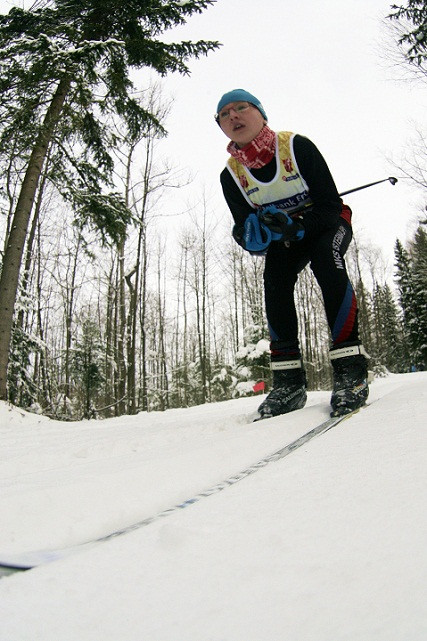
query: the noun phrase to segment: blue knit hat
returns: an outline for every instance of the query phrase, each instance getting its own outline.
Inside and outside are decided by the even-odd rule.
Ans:
[[[223,95],[220,100],[217,107],[217,115],[223,107],[228,104],[234,102],[241,101],[245,101],[250,103],[254,105],[260,112],[265,119],[268,120],[267,116],[265,112],[264,108],[259,100],[255,96],[243,89],[235,89],[228,92]]]

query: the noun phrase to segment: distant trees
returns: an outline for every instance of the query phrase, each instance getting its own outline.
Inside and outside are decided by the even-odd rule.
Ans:
[[[386,283],[382,285],[377,284],[372,294],[372,312],[371,316],[372,328],[372,341],[370,354],[374,361],[374,367],[380,374],[385,371],[396,373],[409,370],[409,350],[405,338],[404,325],[402,315],[390,285]]]
[[[397,282],[400,303],[403,313],[403,333],[408,346],[408,356],[412,368],[425,370],[427,366],[427,233],[420,227],[417,231],[413,241],[407,251],[398,240],[395,249],[397,272]]]
[[[185,225],[179,238],[165,243],[150,220],[150,207],[145,220],[143,240],[144,250],[140,251],[140,225],[130,228],[124,251],[97,245],[95,234],[85,234],[84,243],[78,229],[71,226],[72,212],[64,208],[60,225],[55,216],[57,201],[53,200],[41,213],[34,243],[34,254],[28,274],[26,296],[19,297],[19,322],[14,333],[9,373],[9,392],[12,402],[60,418],[100,417],[186,406],[252,394],[254,384],[264,380],[267,390],[270,384],[269,341],[263,306],[262,278],[263,260],[244,253],[232,240],[228,229],[216,228],[207,203],[198,205],[197,220]],[[410,371],[411,367],[425,368],[426,268],[426,237],[422,227],[406,249],[400,242],[396,260],[397,291],[366,258],[374,253],[361,246],[350,249],[347,261],[358,293],[363,290],[364,302],[360,310],[360,320],[371,357],[371,366],[377,373]],[[330,389],[329,337],[320,291],[308,268],[300,276],[296,293],[302,347],[310,389]],[[138,281],[135,270],[139,255],[141,264]]]
[[[188,73],[187,60],[215,49],[219,43],[202,41],[198,42],[165,43],[158,37],[167,29],[186,22],[187,17],[212,5],[212,0],[188,0],[184,2],[144,2],[129,0],[125,3],[114,0],[57,0],[28,11],[14,7],[8,14],[0,17],[0,155],[8,173],[15,172],[15,179],[9,182],[10,217],[5,240],[0,283],[1,314],[0,319],[0,400],[7,397],[7,367],[21,263],[31,216],[43,173],[71,205],[80,228],[90,225],[99,231],[102,238],[119,242],[125,235],[131,214],[122,196],[113,190],[111,149],[116,147],[115,135],[109,120],[114,114],[123,120],[131,136],[136,136],[150,126],[161,130],[162,126],[152,113],[137,102],[130,76],[130,70],[150,67],[162,75],[172,71]]]

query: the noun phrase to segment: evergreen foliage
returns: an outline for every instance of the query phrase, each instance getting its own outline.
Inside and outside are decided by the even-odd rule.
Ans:
[[[414,288],[416,303],[416,314],[418,314],[418,330],[417,345],[419,352],[420,365],[426,370],[427,364],[427,234],[424,229],[420,226],[416,232],[413,241],[410,245],[409,251],[411,258]]]
[[[53,136],[47,143],[54,145],[48,176],[74,205],[80,225],[90,222],[101,232],[104,239],[109,236],[115,240],[124,234],[130,216],[121,197],[113,192],[107,195],[102,190],[111,185],[112,160],[111,153],[116,141],[108,115],[117,114],[125,121],[131,139],[137,138],[148,127],[154,127],[165,133],[156,117],[142,106],[130,76],[131,70],[150,67],[162,75],[172,72],[189,73],[187,62],[192,57],[199,57],[218,47],[216,42],[198,42],[164,43],[158,38],[164,31],[185,22],[192,13],[203,11],[213,0],[194,0],[186,3],[158,1],[102,2],[92,1],[86,2],[56,1],[41,9],[30,11],[14,7],[6,16],[0,16],[0,154],[8,155],[12,141],[18,140],[20,153],[30,154],[35,138],[43,130],[46,107],[51,101],[60,83],[64,84],[66,96]]]
[[[34,354],[38,353],[40,349],[40,345],[36,338],[30,335],[18,326],[14,326],[9,371],[9,398],[10,402],[16,405],[29,408],[36,404],[38,399],[38,390],[37,385],[32,374],[31,360]]]
[[[373,321],[373,341],[370,354],[372,358],[371,365],[375,372],[379,374],[388,372],[397,373],[409,369],[408,353],[405,348],[404,335],[401,316],[389,284],[376,286],[373,293],[372,313]]]
[[[427,59],[427,5],[426,0],[408,0],[408,5],[392,5],[393,12],[387,17],[392,20],[401,22],[403,25],[403,32],[397,43],[402,47],[408,61],[415,64],[420,67],[425,67]]]
[[[410,250],[405,250],[400,241],[396,242],[395,251],[397,272],[396,277],[404,321],[404,333],[410,347],[411,361],[411,367],[423,370],[427,367],[427,314],[426,261],[426,243],[425,232],[419,230]]]
[[[79,411],[84,418],[92,418],[96,416],[96,411],[97,393],[105,379],[104,367],[105,361],[105,346],[101,338],[99,329],[96,324],[90,318],[86,318],[83,322],[81,329],[81,337],[75,339],[72,351],[71,364],[71,370],[75,386],[75,393],[76,397],[79,401],[79,407],[74,408]]]

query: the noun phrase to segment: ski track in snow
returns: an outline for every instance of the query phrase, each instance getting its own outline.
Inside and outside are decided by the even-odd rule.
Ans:
[[[299,641],[424,641],[427,636],[425,588],[427,518],[425,513],[427,373],[389,376],[372,384],[369,407],[275,463],[182,512],[63,560],[0,580],[0,641],[182,641],[261,641],[265,639]],[[250,398],[193,408],[98,421],[59,423],[0,404],[0,515],[0,555],[77,544],[141,520],[177,504],[239,472],[292,441],[328,417],[329,392],[311,392],[307,408],[289,415],[255,423],[246,423],[261,398]]]

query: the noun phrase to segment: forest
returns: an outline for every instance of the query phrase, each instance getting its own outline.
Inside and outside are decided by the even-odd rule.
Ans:
[[[219,222],[212,214],[208,197],[199,203],[190,223],[176,227],[173,242],[166,243],[157,225],[163,195],[179,187],[180,174],[158,155],[169,108],[158,82],[134,92],[130,71],[150,66],[161,76],[171,72],[188,73],[188,59],[205,55],[219,47],[217,42],[162,43],[157,35],[208,7],[209,0],[167,3],[123,3],[88,0],[82,12],[80,3],[69,0],[51,2],[36,2],[29,11],[16,8],[0,18],[0,161],[1,165],[0,204],[0,398],[20,407],[61,419],[101,418],[201,404],[254,394],[258,383],[270,384],[269,341],[263,306],[263,259],[244,253],[231,237],[229,221]],[[345,258],[358,299],[362,339],[375,375],[422,370],[427,366],[427,223],[420,217],[418,228],[407,245],[396,239],[393,280],[385,271],[380,251],[354,239]],[[329,338],[320,291],[308,267],[300,276],[296,292],[303,355],[310,389],[330,389]],[[410,43],[405,50],[418,70],[425,62],[424,50]],[[418,29],[421,14],[425,26],[425,13],[405,14],[405,19]],[[425,165],[421,165],[421,178],[410,168],[408,178],[425,183]],[[410,2],[404,10],[420,9],[421,2]]]

